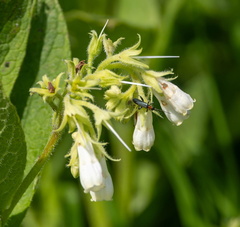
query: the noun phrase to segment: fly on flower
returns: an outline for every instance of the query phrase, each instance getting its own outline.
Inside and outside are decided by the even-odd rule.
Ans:
[[[140,107],[139,108],[139,109],[144,108],[148,109],[147,110],[147,111],[150,110],[155,111],[153,110],[157,111],[161,111],[161,110],[156,108],[149,104],[149,101],[148,103],[144,102],[143,98],[140,96],[141,100],[137,99],[138,98],[133,98],[133,102]]]
[[[161,117],[160,112],[164,112],[163,111],[154,107],[150,104],[149,105],[149,101],[148,103],[144,102],[143,98],[140,96],[141,100],[137,99],[138,98],[133,98],[133,100],[132,100],[135,104],[139,106],[138,109],[145,108],[146,108],[146,111],[150,110],[154,112],[155,114],[162,118],[162,115]]]

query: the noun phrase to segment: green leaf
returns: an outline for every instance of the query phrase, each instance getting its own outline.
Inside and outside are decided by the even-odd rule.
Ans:
[[[11,92],[12,88],[17,78],[23,60],[26,52],[25,51],[28,37],[30,29],[30,24],[32,16],[32,9],[34,5],[32,1],[24,0],[8,0],[4,1],[0,1],[0,16],[1,14],[0,29],[0,73],[2,81],[2,85],[5,92],[8,97]]]
[[[32,86],[39,86],[35,83],[40,80],[43,75],[46,74],[51,78],[56,77],[60,72],[65,71],[65,66],[63,59],[70,59],[70,49],[66,25],[61,10],[57,1],[55,0],[38,1],[33,20],[27,48],[27,53],[23,63],[19,77],[13,90],[13,95],[12,97],[19,111],[24,111],[22,120],[23,128],[25,133],[28,150],[27,163],[25,171],[25,175],[27,174],[36,161],[37,158],[44,148],[48,140],[52,127],[51,117],[52,115],[52,111],[46,103],[43,103],[42,99],[37,95],[29,96],[29,88]],[[24,213],[29,206],[33,195],[35,191],[36,180],[28,189],[14,210],[10,222],[10,226],[14,226],[18,218],[23,216]],[[20,106],[18,101],[26,98],[27,105],[26,108]]]
[[[14,193],[19,185],[23,176],[23,174],[26,162],[26,145],[23,131],[21,125],[20,120],[14,107],[10,102],[8,98],[3,95],[2,86],[0,86],[0,165],[1,169],[0,174],[0,214],[10,203]]]

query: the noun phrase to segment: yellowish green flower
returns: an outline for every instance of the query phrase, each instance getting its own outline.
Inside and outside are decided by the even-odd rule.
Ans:
[[[51,81],[47,76],[48,75],[44,75],[42,78],[42,81],[37,82],[37,84],[39,84],[41,88],[31,88],[30,91],[31,94],[36,93],[43,97],[44,102],[45,102],[47,98],[52,98],[56,96],[57,92],[61,89],[59,85],[60,85],[60,81],[61,77],[64,73],[60,73],[56,78]]]

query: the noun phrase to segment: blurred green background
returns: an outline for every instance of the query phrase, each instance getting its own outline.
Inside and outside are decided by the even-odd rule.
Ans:
[[[43,226],[54,227],[69,226],[73,227],[88,226],[94,227],[123,226],[210,227],[240,227],[240,197],[239,164],[240,132],[239,128],[240,102],[240,19],[239,15],[240,7],[239,0],[79,0],[60,1],[67,23],[73,56],[81,60],[86,59],[86,50],[89,40],[89,30],[95,30],[99,33],[107,19],[111,19],[105,31],[110,39],[115,40],[120,37],[126,37],[119,49],[133,45],[138,39],[137,34],[141,35],[142,39],[143,55],[179,55],[180,59],[163,59],[151,60],[147,62],[153,70],[159,71],[172,68],[178,77],[174,82],[185,91],[197,100],[191,114],[190,118],[178,127],[174,126],[165,118],[154,117],[154,124],[156,139],[154,147],[147,153],[143,151],[130,153],[116,140],[114,136],[105,131],[103,141],[110,141],[107,147],[108,152],[114,157],[121,158],[120,162],[108,162],[109,170],[114,182],[115,192],[113,202],[90,202],[89,195],[84,194],[78,179],[73,179],[66,165],[68,160],[63,157],[69,150],[72,142],[70,136],[66,135],[59,144],[56,151],[45,168],[36,194],[22,226]],[[134,126],[132,121],[124,124],[114,122],[114,126],[125,141],[131,145]],[[156,100],[154,105],[158,107]]]

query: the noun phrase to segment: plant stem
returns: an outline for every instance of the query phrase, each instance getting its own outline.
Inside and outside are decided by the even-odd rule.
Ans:
[[[9,216],[23,195],[35,178],[39,173],[44,165],[48,160],[54,149],[56,144],[61,136],[61,132],[53,132],[50,137],[48,143],[47,143],[43,152],[39,157],[37,161],[34,165],[30,171],[23,180],[22,182],[16,191],[9,208],[3,212],[2,219],[2,227],[5,224]]]
[[[48,104],[49,104],[52,109],[52,110],[56,112],[57,111],[57,107],[52,101],[46,100]]]

